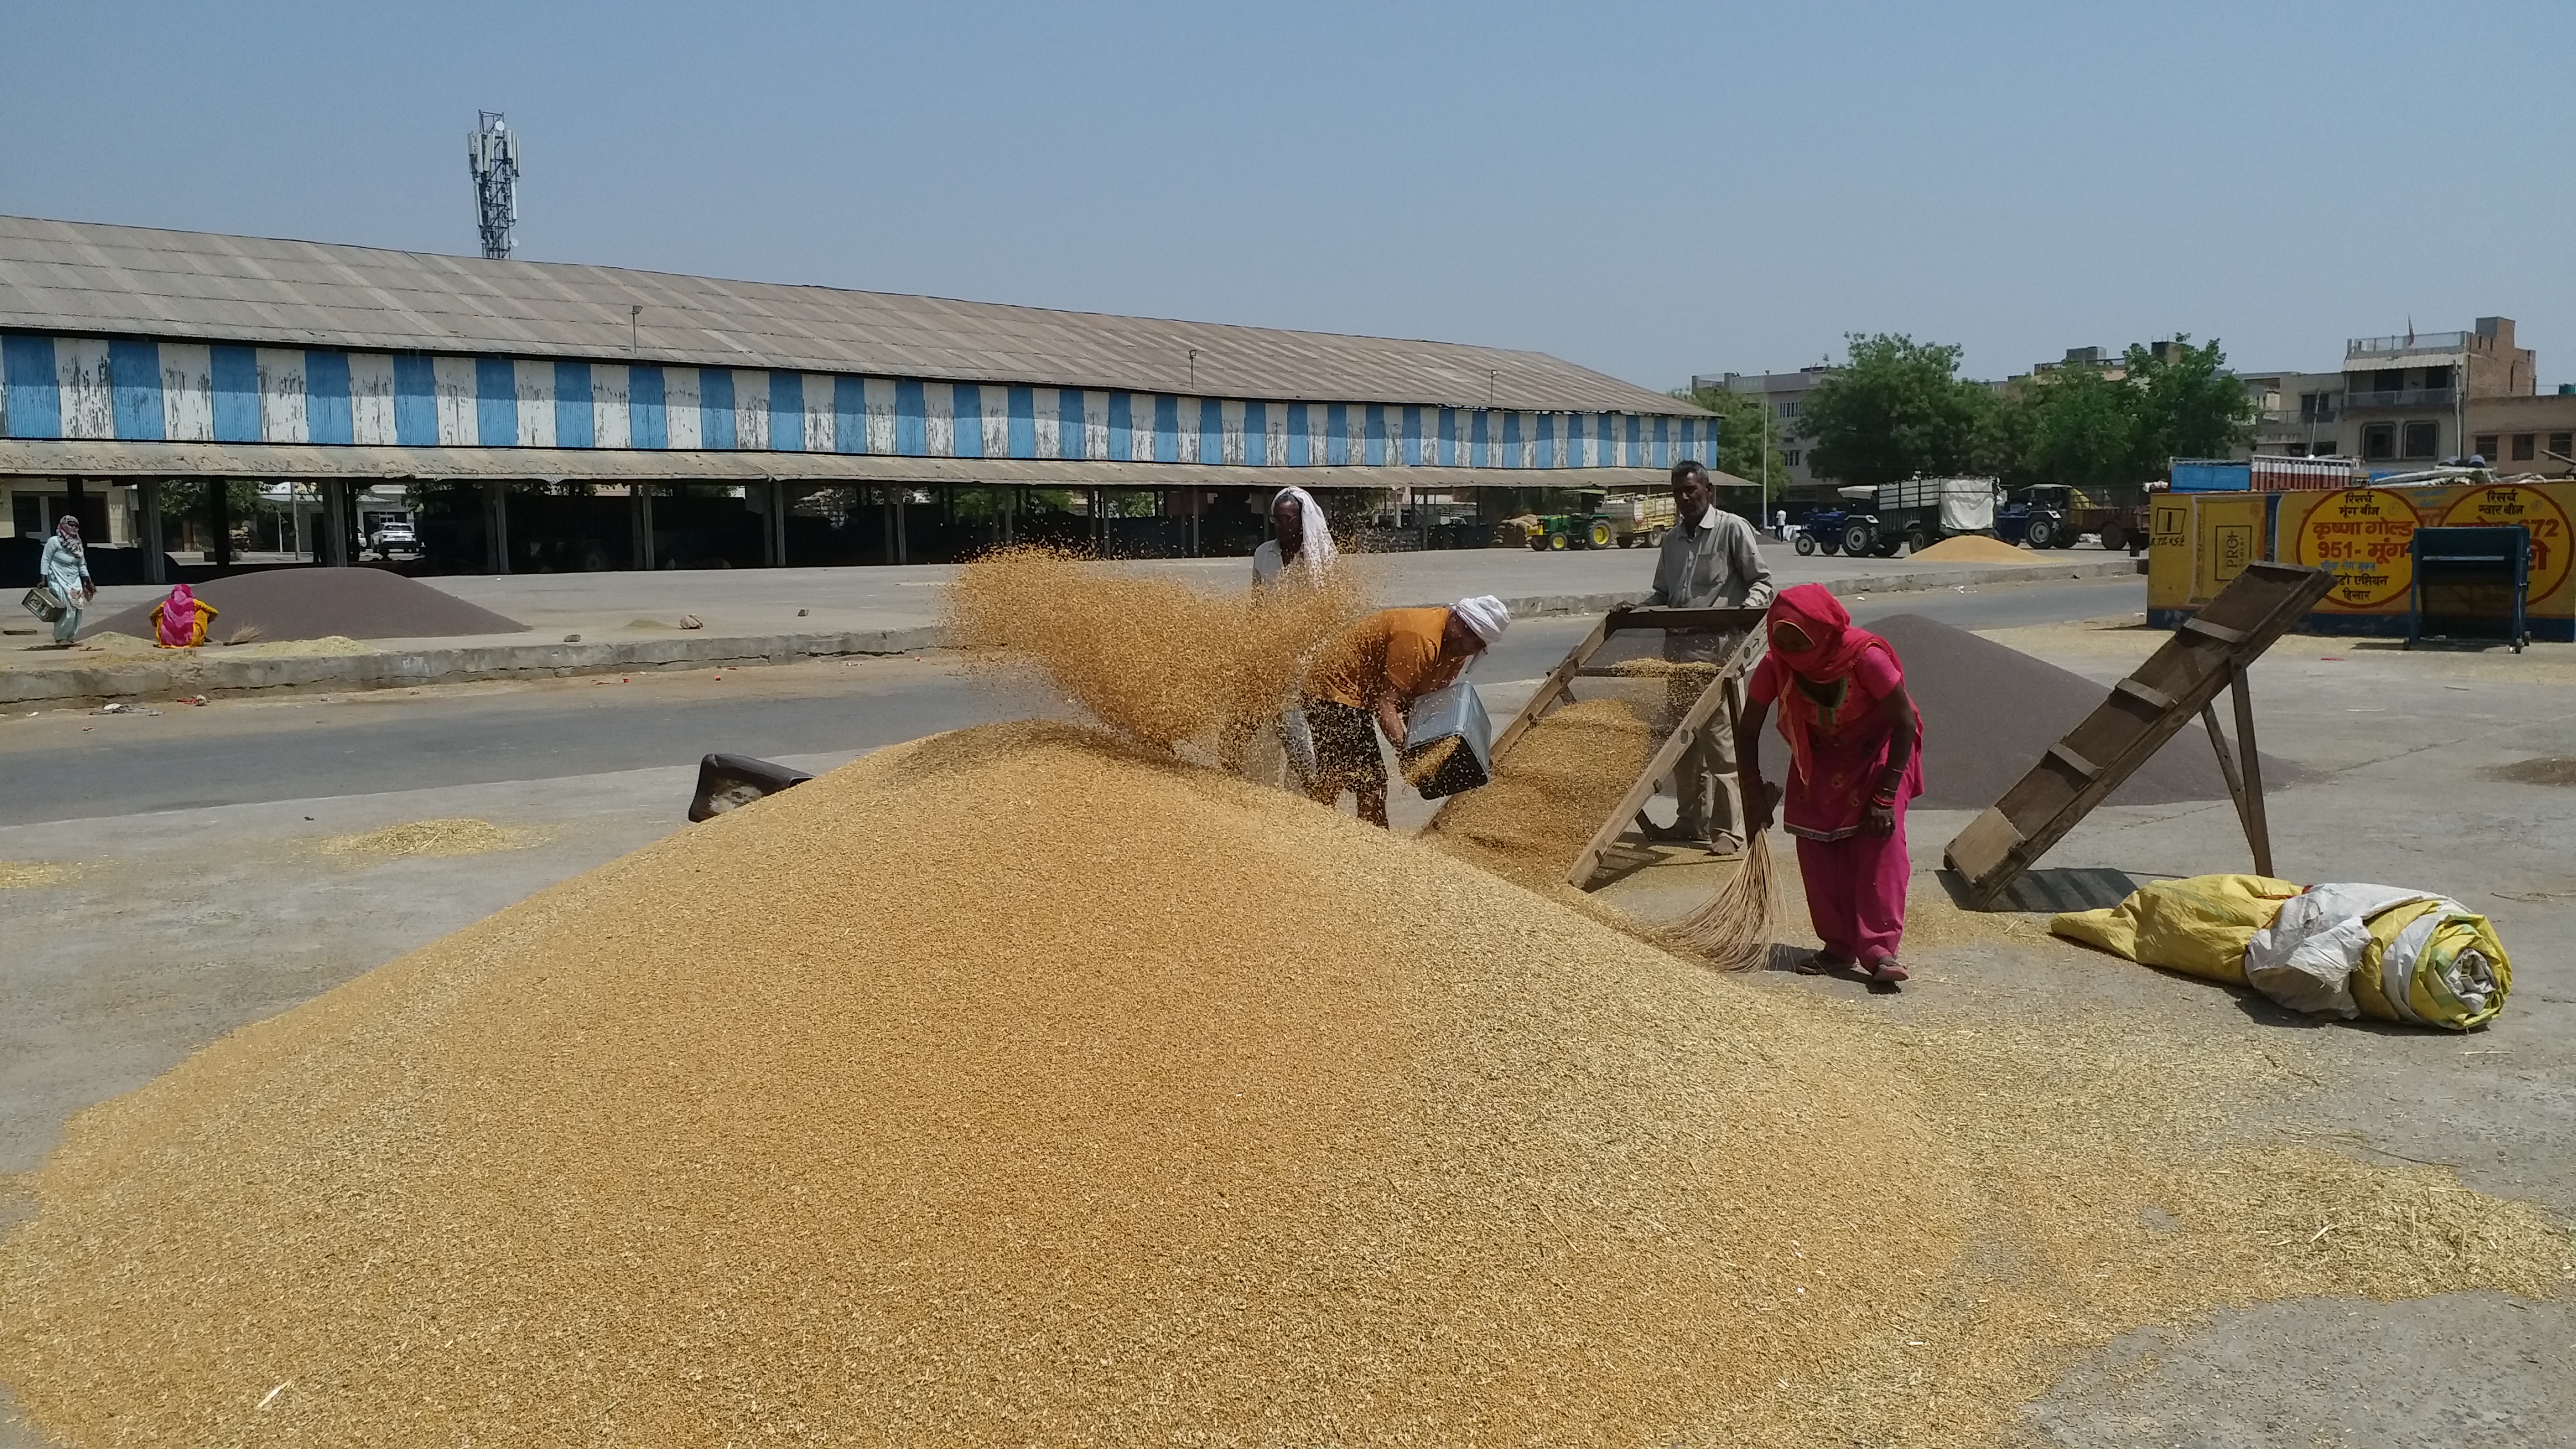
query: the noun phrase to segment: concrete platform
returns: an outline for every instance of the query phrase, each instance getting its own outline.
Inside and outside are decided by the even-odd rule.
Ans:
[[[233,656],[220,647],[124,656],[30,648],[44,637],[32,632],[0,637],[0,706],[226,695],[295,688],[371,689],[483,679],[771,663],[814,657],[903,653],[939,645],[940,590],[959,572],[954,564],[887,567],[443,577],[423,582],[531,626],[525,634],[369,641],[364,653]],[[1478,592],[1500,595],[1520,617],[1595,612],[1645,595],[1655,556],[1641,549],[1542,555],[1518,548],[1355,556],[1370,592],[1389,605],[1433,605]],[[2143,561],[2090,549],[2031,555],[2029,564],[1964,565],[1796,554],[1785,545],[1768,544],[1764,554],[1780,584],[1819,582],[1847,596],[2041,580],[2113,577],[2143,571]],[[1249,580],[1248,559],[1142,561],[1131,567],[1221,586]],[[158,588],[103,588],[91,609],[98,618],[160,594]],[[703,628],[678,627],[691,614]]]

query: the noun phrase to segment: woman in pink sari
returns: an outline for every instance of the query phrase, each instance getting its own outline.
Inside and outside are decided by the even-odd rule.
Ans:
[[[1737,756],[1744,801],[1754,829],[1766,828],[1778,802],[1786,830],[1798,838],[1798,856],[1814,929],[1824,946],[1797,968],[1808,975],[1856,967],[1872,981],[1897,982],[1909,975],[1898,959],[1910,869],[1904,826],[1906,803],[1921,793],[1920,716],[1905,689],[1902,666],[1887,640],[1852,626],[1847,609],[1822,585],[1806,584],[1781,591],[1767,613],[1768,651],[1748,683],[1748,705],[1737,722]],[[1759,776],[1759,731],[1775,702],[1792,758],[1783,802]]]

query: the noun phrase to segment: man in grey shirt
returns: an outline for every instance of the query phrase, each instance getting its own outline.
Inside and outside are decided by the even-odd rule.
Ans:
[[[1680,519],[1663,537],[1647,607],[1768,608],[1776,591],[1768,567],[1761,557],[1754,527],[1741,518],[1714,506],[1709,473],[1700,462],[1688,459],[1672,467],[1671,484]],[[1741,849],[1743,813],[1737,790],[1732,707],[1712,719],[1677,766],[1673,785],[1679,808],[1675,825],[1669,832],[1647,825],[1650,836],[1704,843],[1720,855]],[[1713,663],[1739,642],[1741,635],[1667,634],[1663,657],[1674,662]],[[1674,675],[1668,693],[1669,723],[1677,723],[1708,683],[1708,675],[1693,672]]]

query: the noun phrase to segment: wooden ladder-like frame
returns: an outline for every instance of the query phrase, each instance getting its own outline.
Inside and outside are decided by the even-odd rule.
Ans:
[[[1577,677],[1657,678],[1589,667],[1591,660],[1615,634],[1643,630],[1671,633],[1744,633],[1745,637],[1719,665],[1701,693],[1570,866],[1566,879],[1578,889],[1588,889],[1600,871],[1600,862],[1651,799],[1657,782],[1672,771],[1724,705],[1741,705],[1745,677],[1762,654],[1764,609],[1757,608],[1636,608],[1605,616],[1557,665],[1495,740],[1490,754],[1496,765],[1543,716],[1572,699],[1571,684]]]
[[[2260,875],[2272,875],[2273,864],[2246,668],[2303,617],[2332,587],[2333,575],[2326,570],[2267,562],[2250,563],[2132,674],[2118,682],[2107,699],[2037,761],[2026,775],[1948,844],[1944,862],[1964,880],[1968,907],[1987,910],[2022,873],[2198,714],[2206,728]],[[2221,689],[2232,692],[2236,737],[2232,746],[2218,720],[2214,702]]]

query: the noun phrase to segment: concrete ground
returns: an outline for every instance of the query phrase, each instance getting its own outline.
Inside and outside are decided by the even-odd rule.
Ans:
[[[635,685],[459,686],[335,703],[226,704],[139,720],[51,711],[0,723],[1,861],[61,865],[58,882],[1,890],[0,1174],[34,1167],[73,1110],[141,1084],[232,1027],[261,1018],[534,891],[679,828],[694,756],[709,725],[739,723],[745,747],[817,769],[907,734],[1041,706],[982,691],[936,658],[817,663],[729,674],[722,705],[689,694],[718,687],[703,671]],[[2292,637],[2252,674],[2263,748],[2312,772],[2270,800],[2278,872],[2301,880],[2370,879],[2441,889],[2490,914],[2515,957],[2515,992],[2501,1021],[2470,1037],[2294,1019],[2256,998],[2025,936],[1909,949],[1917,980],[1877,1006],[1896,1014],[1989,1013],[2032,1019],[2108,1008],[2175,1033],[2253,1033],[2313,1085],[2237,1125],[2394,1164],[2442,1163],[2471,1185],[2576,1219],[2576,982],[2562,944],[2576,925],[2576,817],[2561,786],[2514,783],[2496,772],[2528,760],[2576,758],[2576,646],[2539,646],[2526,655],[2409,653],[2371,643]],[[2576,1308],[2490,1293],[2389,1304],[2296,1299],[2128,1335],[2073,1367],[2018,1425],[2021,1443],[2048,1446],[2564,1445],[2576,1440]],[[2214,802],[2099,810],[2049,855],[2037,886],[2072,903],[2106,902],[2131,880],[2251,868],[2230,807]],[[2052,621],[2124,616],[2139,607],[2136,582],[1915,595],[1893,603],[1976,627],[2108,684],[2158,641],[2143,629],[2070,628]],[[322,840],[404,821],[462,815],[531,832],[521,849],[449,859],[371,860],[325,854]],[[1497,715],[1514,708],[1584,623],[1570,618],[1515,630],[1515,651],[1480,672]],[[1641,915],[1664,915],[1700,897],[1717,868],[1687,863],[1638,872],[1604,894]],[[1910,831],[1922,891],[1966,812],[1916,813]],[[150,761],[181,750],[222,789],[192,803]],[[1767,989],[1862,996],[1857,981],[1766,976]],[[0,1449],[36,1445],[26,1430],[0,1423]],[[592,745],[641,741],[631,757]],[[600,752],[618,767],[580,769]]]
[[[759,636],[811,632],[903,631],[936,625],[940,591],[959,571],[953,564],[861,567],[440,576],[422,582],[526,624],[539,640],[580,632],[586,642],[673,636],[683,615],[697,615],[709,635]],[[1523,549],[1482,549],[1349,556],[1373,594],[1391,604],[1436,603],[1475,593],[1525,599],[1645,593],[1656,557],[1652,550],[1611,550],[1542,554]],[[1764,555],[1782,583],[1976,573],[1987,566],[1818,555],[1804,558],[1777,541],[1765,544]],[[1134,567],[1214,583],[1249,582],[1249,558],[1144,560]],[[2118,558],[2091,546],[2042,554],[2023,550],[2028,566],[2040,570],[2116,563]],[[98,619],[166,592],[148,585],[103,588],[89,613]],[[515,635],[405,642],[408,646],[513,640]]]

